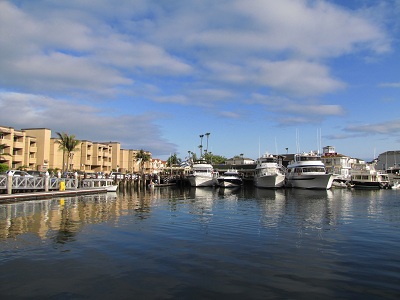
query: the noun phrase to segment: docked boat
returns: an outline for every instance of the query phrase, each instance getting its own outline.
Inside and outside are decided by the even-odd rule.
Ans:
[[[374,164],[361,164],[353,167],[355,168],[351,170],[351,183],[354,188],[373,189],[381,189],[390,187],[390,182],[388,174],[384,172],[376,170]]]
[[[392,184],[391,185],[391,189],[400,189],[400,183],[397,181]]]
[[[315,153],[311,152],[309,153],[295,154],[294,159],[287,167],[286,178],[286,185],[289,187],[309,189],[329,189],[332,187],[333,179],[333,175],[327,173],[325,166],[321,160],[321,156]]]
[[[242,178],[237,170],[231,169],[230,169],[225,172],[225,173],[221,175],[217,178],[218,184],[221,187],[238,187],[243,185],[243,181]]]
[[[388,175],[390,183],[392,184],[396,182],[400,182],[400,168],[398,167],[391,167],[385,170]]]
[[[108,191],[106,192],[113,192],[117,191],[118,187],[118,185],[114,183],[114,180],[110,178],[107,179],[105,178],[101,179],[83,179],[82,182],[82,187],[85,188],[104,188]]]
[[[285,170],[282,164],[282,157],[269,154],[265,154],[259,158],[258,158],[255,171],[254,178],[254,186],[262,188],[279,188],[285,186]]]
[[[188,176],[187,177],[192,187],[197,187],[216,186],[218,183],[217,179],[218,175],[218,172],[215,172],[212,165],[208,163],[204,160],[197,160],[199,161],[195,161]]]
[[[351,179],[350,176],[347,178],[345,178],[341,175],[333,174],[333,178],[332,187],[339,188],[346,188],[351,187],[350,180]]]

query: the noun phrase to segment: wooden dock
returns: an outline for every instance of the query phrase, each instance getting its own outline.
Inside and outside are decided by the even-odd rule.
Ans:
[[[51,191],[45,192],[46,191],[31,192],[24,193],[6,194],[0,194],[0,204],[31,200],[38,200],[54,198],[61,197],[72,197],[80,195],[94,194],[103,193],[107,193],[107,190],[104,188],[87,188],[89,189],[82,188],[77,189],[60,191]]]

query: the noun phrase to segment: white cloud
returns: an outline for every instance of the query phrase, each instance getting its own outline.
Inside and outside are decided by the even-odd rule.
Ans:
[[[241,114],[237,112],[229,111],[222,111],[218,113],[220,114],[219,115],[226,118],[234,119],[238,119],[242,118],[242,114]]]
[[[393,134],[398,135],[396,133],[400,131],[400,120],[393,120],[391,121],[384,122],[359,125],[348,126],[343,130],[350,132],[361,133],[369,135],[379,134],[383,134],[387,135],[389,134]]]
[[[257,103],[263,105],[267,111],[274,112],[274,117],[279,124],[293,125],[303,123],[312,123],[321,122],[324,118],[334,116],[342,116],[345,114],[345,110],[340,105],[333,105],[321,104],[317,101],[299,102],[288,98],[280,97],[267,96],[259,94],[254,94],[250,100],[247,101],[250,103]]]
[[[249,1],[236,1],[237,9],[252,20],[264,39],[264,45],[266,49],[277,51],[289,50],[301,55],[312,58],[336,56],[358,50],[360,46],[366,47],[376,52],[384,52],[390,49],[389,42],[384,32],[369,20],[365,19],[324,1],[290,0],[282,0],[278,1],[270,0],[251,0]]]
[[[85,105],[74,104],[69,101],[31,94],[14,93],[0,92],[0,109],[2,113],[2,124],[8,126],[18,129],[43,127],[51,129],[53,133],[65,131],[71,134],[75,134],[78,139],[82,139],[100,142],[113,141],[120,142],[122,147],[126,149],[139,149],[143,148],[155,154],[167,154],[174,151],[176,146],[163,138],[160,129],[154,123],[155,119],[160,120],[166,116],[158,114],[131,114],[127,110],[123,115],[119,111]],[[113,111],[113,115],[109,114]]]
[[[86,136],[98,130],[93,139],[110,136],[118,131],[117,139],[145,143],[159,149],[170,149],[174,146],[162,139],[162,134],[155,125],[157,111],[166,107],[162,103],[171,103],[171,110],[180,113],[189,105],[200,106],[199,114],[215,115],[219,113],[229,118],[237,118],[244,102],[255,91],[260,96],[252,99],[254,106],[245,108],[250,113],[261,101],[267,113],[273,115],[276,124],[320,122],[329,117],[345,115],[344,108],[334,103],[324,104],[323,96],[345,89],[348,85],[340,76],[334,63],[344,56],[378,56],[390,50],[390,40],[383,26],[387,26],[384,17],[388,10],[379,4],[379,14],[370,14],[374,10],[353,10],[333,5],[333,1],[311,0],[226,0],[216,1],[198,0],[184,1],[120,0],[117,5],[106,0],[98,0],[95,5],[90,1],[37,0],[33,1],[0,1],[0,81],[3,91],[20,91],[1,95],[2,106],[9,114],[2,121],[22,127],[40,126],[56,128],[63,132],[63,125]],[[126,103],[135,102],[135,110],[149,105],[152,114],[123,115],[116,109],[127,110]],[[133,124],[147,135],[152,135],[153,141],[135,133],[125,124]],[[380,87],[398,87],[398,83],[384,83]],[[114,106],[105,106],[110,98],[114,101]],[[154,137],[161,139],[160,146],[154,141]],[[5,99],[14,103],[8,106],[4,104]],[[102,126],[96,127],[100,115]],[[77,104],[84,99],[87,106]],[[23,113],[26,118],[16,118]],[[110,129],[105,123],[114,125]]]
[[[397,88],[400,88],[400,82],[393,82],[391,83],[383,83],[379,84],[379,87]]]

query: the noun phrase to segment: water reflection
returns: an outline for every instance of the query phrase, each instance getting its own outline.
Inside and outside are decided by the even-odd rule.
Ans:
[[[328,191],[313,191],[292,189],[282,190],[268,190],[245,186],[239,189],[199,188],[158,188],[135,191],[126,190],[116,193],[37,201],[31,201],[0,205],[0,263],[2,270],[0,277],[0,294],[10,299],[45,298],[101,299],[105,298],[176,299],[304,299],[312,298],[331,299],[363,299],[367,290],[367,298],[398,299],[399,291],[398,229],[400,225],[400,208],[397,191],[357,191],[344,189]]]
[[[202,226],[209,224],[215,217],[216,212],[226,218],[226,222],[230,222],[236,215],[258,215],[260,226],[267,228],[290,227],[295,228],[297,241],[303,241],[305,237],[310,236],[320,239],[324,239],[324,232],[335,230],[339,225],[351,223],[358,214],[372,218],[383,217],[390,220],[398,220],[400,217],[389,208],[392,203],[382,205],[382,201],[388,193],[397,191],[378,190],[374,191],[365,191],[341,189],[327,191],[323,190],[281,189],[275,190],[244,187],[230,189],[224,188],[186,188],[164,187],[160,188],[145,189],[138,191],[123,191],[119,193],[112,193],[48,200],[20,202],[0,205],[0,239],[14,238],[25,233],[33,233],[43,240],[51,238],[54,242],[63,244],[75,240],[76,233],[80,231],[84,225],[108,222],[116,224],[122,217],[129,216],[128,220],[146,220],[152,217],[158,207],[163,208],[167,206],[172,218],[178,213],[183,211],[197,218],[193,220]]]
[[[52,236],[57,243],[64,243],[74,239],[74,233],[78,231],[83,224],[102,222],[115,217],[116,194],[101,194],[77,197],[53,199],[49,200],[29,201],[0,205],[0,238],[14,238],[18,235],[25,233],[34,233],[42,239]],[[56,232],[55,236],[50,233]]]
[[[277,227],[280,222],[285,214],[286,202],[286,194],[285,196],[286,191],[282,189],[271,189],[255,188],[255,198],[259,200],[259,203],[262,208],[263,214],[261,219],[261,223],[266,227]]]

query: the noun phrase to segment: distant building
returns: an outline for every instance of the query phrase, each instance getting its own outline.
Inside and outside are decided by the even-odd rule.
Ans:
[[[251,164],[255,164],[255,161],[253,159],[249,158],[245,158],[241,156],[237,156],[226,160],[225,163],[227,165],[242,165]]]
[[[335,147],[331,146],[324,146],[323,149],[323,153],[321,157],[322,162],[325,164],[327,171],[334,174],[339,175],[344,178],[350,177],[350,172],[352,165],[356,161],[350,157],[336,152]]]
[[[387,151],[378,155],[376,168],[379,170],[386,170],[392,168],[399,168],[400,166],[400,150],[397,150],[393,151]]]

